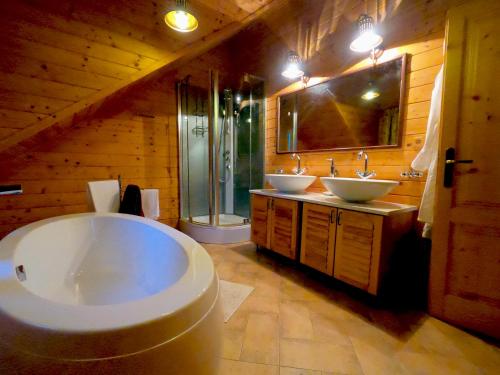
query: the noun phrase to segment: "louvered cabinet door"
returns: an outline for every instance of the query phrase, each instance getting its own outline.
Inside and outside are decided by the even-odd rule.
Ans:
[[[270,247],[269,215],[269,210],[270,202],[271,198],[264,196],[252,194],[251,203],[251,240],[258,245],[268,248]]]
[[[334,270],[334,277],[357,287],[371,292],[370,283],[371,273],[374,263],[374,259],[380,252],[382,231],[383,217],[376,215],[368,214],[340,209],[338,211]],[[373,272],[378,272],[378,270],[373,269]]]
[[[333,275],[334,253],[336,226],[337,209],[331,207],[315,204],[303,203],[302,220],[301,245],[300,262],[326,274]]]
[[[280,254],[292,259],[296,259],[297,249],[298,202],[291,200],[275,198],[272,198],[271,205],[271,244],[270,249]]]

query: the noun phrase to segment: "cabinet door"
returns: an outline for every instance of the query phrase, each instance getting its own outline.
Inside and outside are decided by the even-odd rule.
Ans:
[[[271,207],[271,250],[295,260],[297,251],[297,234],[298,212],[298,202],[286,199],[272,198]]]
[[[333,275],[334,253],[336,226],[337,209],[330,207],[316,204],[304,203],[302,217],[301,247],[300,262],[329,275]]]
[[[378,291],[370,289],[370,280],[373,257],[378,256],[380,251],[383,217],[376,215],[362,213],[340,209],[338,211],[336,241],[335,252],[334,277],[362,289],[367,290],[374,295]]]
[[[252,194],[251,199],[251,205],[252,209],[251,214],[251,240],[258,245],[268,248],[270,247],[270,241],[269,220],[269,206],[270,198],[260,195]]]

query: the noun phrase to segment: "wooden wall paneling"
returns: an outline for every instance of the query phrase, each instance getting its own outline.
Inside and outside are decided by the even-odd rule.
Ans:
[[[12,30],[8,29],[17,40],[28,40],[37,44],[51,47],[60,46],[72,53],[83,54],[85,66],[88,58],[100,59],[106,63],[116,62],[120,65],[138,70],[124,79],[94,92],[85,91],[90,89],[68,85],[65,89],[71,99],[76,100],[73,104],[51,113],[51,116],[38,121],[0,141],[0,152],[29,139],[40,132],[55,125],[60,129],[81,121],[85,117],[92,116],[103,103],[124,92],[132,85],[146,78],[151,79],[155,77],[154,73],[167,66],[172,69],[172,63],[181,64],[206,51],[235,34],[244,26],[267,10],[269,4],[261,6],[258,11],[226,26],[215,30],[193,44],[186,46],[158,60],[154,60],[109,46],[91,41],[81,37],[55,31],[48,27],[31,24],[22,20],[16,24],[11,24]],[[22,75],[14,73],[7,75],[0,81],[0,85],[13,90],[14,82],[20,81],[23,93],[60,98],[55,91],[56,86],[63,92],[62,83],[40,80],[34,88],[34,92],[28,92],[28,86],[24,84]],[[116,9],[111,3],[111,9]],[[157,72],[156,77],[161,74]]]

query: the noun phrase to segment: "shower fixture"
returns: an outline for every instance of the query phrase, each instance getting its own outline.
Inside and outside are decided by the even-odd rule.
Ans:
[[[177,0],[175,9],[171,10],[166,14],[164,19],[166,24],[171,28],[177,31],[186,33],[194,31],[198,26],[198,21],[194,15],[187,11],[187,0]]]

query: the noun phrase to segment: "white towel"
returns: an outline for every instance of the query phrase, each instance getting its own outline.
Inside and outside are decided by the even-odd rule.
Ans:
[[[425,223],[423,236],[430,238],[430,235],[433,222],[433,214],[436,179],[436,172],[439,144],[438,144],[442,96],[443,72],[442,66],[435,79],[434,86],[432,93],[429,116],[427,124],[427,130],[424,145],[411,164],[412,168],[419,171],[423,171],[428,170],[428,175],[422,198],[421,204],[418,217],[418,220]]]
[[[116,180],[105,180],[103,181],[98,181],[88,182],[87,187],[87,198],[90,211],[101,212],[118,212],[120,204],[120,191],[119,182]]]
[[[159,197],[159,189],[141,189],[141,195],[142,207],[145,217],[155,220],[160,216]]]

